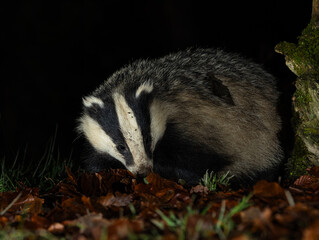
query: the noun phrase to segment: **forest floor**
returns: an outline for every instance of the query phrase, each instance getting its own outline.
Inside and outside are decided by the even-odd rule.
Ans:
[[[308,170],[309,174],[301,177],[289,186],[283,186],[275,182],[260,181],[249,189],[240,189],[235,191],[217,184],[217,191],[210,191],[207,187],[200,185],[188,188],[152,173],[142,180],[137,179],[129,172],[125,170],[113,170],[94,174],[84,173],[73,174],[67,167],[67,178],[57,184],[47,192],[40,192],[38,188],[27,187],[20,183],[20,187],[13,191],[4,192],[0,193],[0,239],[137,239],[231,239],[235,240],[256,239],[302,239],[306,240],[319,239],[319,167],[314,167]]]

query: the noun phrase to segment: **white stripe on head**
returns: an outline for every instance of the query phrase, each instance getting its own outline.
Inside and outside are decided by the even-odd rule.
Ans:
[[[84,97],[83,100],[83,105],[86,107],[90,107],[94,104],[98,104],[102,109],[104,106],[104,104],[102,100],[96,97],[92,96],[87,96],[89,97]]]
[[[153,84],[149,81],[145,81],[147,82],[142,83],[138,88],[136,92],[135,97],[138,98],[142,92],[144,92],[149,93],[153,91]]]
[[[113,93],[113,97],[118,118],[121,131],[133,157],[134,163],[131,167],[127,166],[128,169],[134,173],[139,172],[139,168],[143,168],[151,166],[152,164],[151,160],[147,156],[145,151],[143,138],[140,127],[138,125],[136,118],[132,109],[128,105],[123,95],[121,95],[118,93]]]
[[[123,155],[119,153],[115,144],[112,140],[105,132],[98,123],[93,119],[87,115],[85,115],[80,118],[80,123],[79,130],[84,133],[86,137],[88,140],[96,150],[102,153],[106,153],[110,155],[121,162],[125,165],[125,161]]]

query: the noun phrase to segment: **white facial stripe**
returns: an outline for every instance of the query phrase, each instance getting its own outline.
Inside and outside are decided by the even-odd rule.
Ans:
[[[150,165],[150,160],[149,160],[145,151],[143,140],[143,135],[142,137],[141,131],[137,123],[137,121],[133,111],[128,105],[124,97],[118,93],[114,93],[113,95],[116,111],[118,117],[120,128],[133,157],[136,166],[128,167],[129,171],[130,169],[133,173],[137,173],[136,172],[135,168],[144,165]]]
[[[149,93],[153,91],[153,84],[149,81],[147,81],[145,82],[139,86],[139,87],[136,92],[136,98],[138,98],[142,92],[146,92]]]
[[[166,129],[166,125],[168,114],[164,107],[162,105],[158,100],[154,99],[150,107],[150,114],[151,124],[150,129],[151,127],[152,147],[152,151],[154,151],[156,144],[163,136]]]
[[[91,107],[94,103],[99,105],[102,109],[104,106],[104,104],[102,100],[93,96],[90,96],[83,98],[83,103],[85,107]]]
[[[125,164],[125,162],[124,158],[117,150],[116,146],[112,140],[104,131],[98,123],[93,119],[87,115],[84,115],[80,120],[81,124],[80,125],[80,130],[84,133],[86,137],[92,145],[96,150],[103,153],[107,153],[118,160],[124,164]]]

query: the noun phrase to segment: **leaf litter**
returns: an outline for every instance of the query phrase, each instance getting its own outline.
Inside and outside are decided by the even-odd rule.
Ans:
[[[68,177],[44,194],[40,194],[38,188],[29,188],[23,185],[14,192],[6,192],[0,193],[0,231],[12,231],[12,229],[24,229],[32,231],[34,235],[25,235],[23,239],[116,239],[231,239],[235,240],[252,239],[301,239],[306,240],[319,239],[319,167],[308,169],[308,175],[302,176],[290,185],[283,187],[277,182],[260,181],[251,188],[233,190],[222,188],[218,191],[210,191],[207,187],[200,185],[189,188],[170,180],[165,179],[154,173],[149,174],[144,180],[138,179],[127,170],[119,169],[95,173],[82,173],[75,175],[66,167]]]

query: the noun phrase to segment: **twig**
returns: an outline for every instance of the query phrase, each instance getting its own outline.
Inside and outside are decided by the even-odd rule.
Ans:
[[[289,204],[289,206],[295,206],[295,202],[291,193],[287,190],[283,191],[285,192],[285,195]]]
[[[2,216],[3,215],[18,201],[22,194],[22,192],[20,192],[13,200],[3,211],[1,211],[0,215]]]

